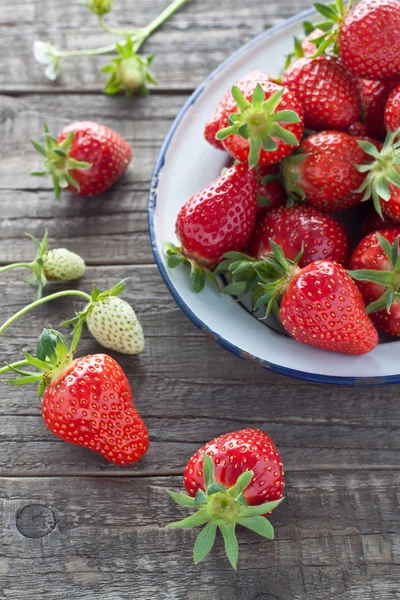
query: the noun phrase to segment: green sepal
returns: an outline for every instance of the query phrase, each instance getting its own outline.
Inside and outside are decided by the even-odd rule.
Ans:
[[[236,570],[238,561],[239,554],[239,550],[238,543],[235,532],[235,523],[220,523],[219,528],[222,534],[224,541],[225,551],[229,561],[232,567]]]
[[[167,258],[167,264],[169,268],[173,269],[183,264],[190,266],[190,277],[192,289],[195,293],[200,293],[204,288],[207,279],[210,282],[218,293],[220,292],[218,281],[216,277],[216,271],[213,271],[206,267],[201,265],[193,259],[186,256],[182,247],[178,247],[170,243],[165,242]]]
[[[187,495],[188,494],[177,493],[170,490],[167,490],[167,492],[170,496],[177,504],[181,506],[194,508],[195,506],[195,499]]]
[[[228,489],[228,494],[236,499],[239,496],[248,488],[254,475],[254,471],[246,471],[241,474],[238,478],[234,486]]]
[[[200,488],[196,491],[196,495],[194,499],[194,505],[197,507],[208,504],[207,496],[204,491]]]
[[[274,537],[274,531],[273,527],[269,521],[265,517],[259,516],[253,516],[251,517],[244,517],[239,520],[238,523],[243,526],[268,539],[272,540]]]
[[[214,521],[209,521],[201,531],[197,537],[195,542],[193,554],[194,563],[197,564],[206,558],[210,552],[214,544],[217,530],[217,525]]]
[[[201,525],[209,521],[209,516],[206,508],[201,508],[199,511],[188,517],[179,521],[168,524],[168,527],[173,528],[178,528],[187,529]]]
[[[248,517],[262,515],[266,514],[272,511],[282,502],[284,498],[274,501],[265,503],[261,505],[255,506],[246,506],[241,509],[241,515],[244,517]]]

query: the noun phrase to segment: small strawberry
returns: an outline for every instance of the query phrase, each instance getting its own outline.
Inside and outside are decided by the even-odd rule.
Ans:
[[[338,41],[341,60],[346,68],[355,75],[369,80],[380,80],[400,75],[400,3],[396,0],[361,0],[361,2],[345,16],[340,26]]]
[[[278,208],[268,213],[258,222],[249,247],[249,254],[258,260],[272,253],[270,242],[271,239],[281,248],[286,258],[293,260],[302,252],[298,265],[303,267],[317,260],[332,260],[342,264],[346,264],[349,252],[349,241],[344,226],[332,217],[325,214],[310,206],[296,205],[290,208],[284,207]]]
[[[217,139],[223,141],[223,145],[227,152],[237,160],[244,162],[248,161],[250,169],[259,164],[264,166],[277,163],[285,157],[289,155],[300,142],[304,128],[303,113],[301,105],[294,95],[287,89],[278,84],[271,81],[258,81],[256,77],[243,91],[238,86],[232,86],[232,98],[227,101],[223,110],[224,115],[219,123],[221,128],[217,134]]]
[[[361,94],[363,110],[363,122],[365,125],[365,134],[373,139],[384,140],[386,135],[386,129],[384,119],[385,106],[391,93],[400,81],[399,77],[396,78],[388,79],[382,81],[376,80],[368,80],[364,79],[359,81],[359,86]],[[400,119],[397,127],[391,127],[392,130],[396,130],[400,125]]]
[[[294,261],[285,258],[281,248],[270,239],[272,253],[259,262],[245,255],[232,256],[236,253],[227,254],[222,264],[231,276],[233,283],[223,290],[232,295],[252,292],[253,307],[255,311],[266,305],[266,317],[272,312],[278,315],[284,327],[293,338],[302,343],[334,352],[356,355],[364,354],[374,349],[378,341],[378,335],[365,310],[363,300],[358,288],[342,266],[330,260],[321,260],[311,263],[300,269],[297,263],[301,256]]]
[[[257,219],[261,218],[262,215],[286,203],[286,193],[281,183],[280,172],[278,167],[274,165],[264,167],[260,166],[256,167],[258,184],[257,187]]]
[[[315,58],[299,58],[288,67],[283,76],[282,82],[296,97],[302,104],[304,112],[304,122],[306,127],[316,130],[331,129],[346,130],[351,124],[360,119],[361,107],[360,95],[358,89],[354,84],[354,78],[343,66],[338,59],[330,56],[323,55]]]
[[[255,170],[249,170],[245,164],[236,164],[227,170],[208,186],[191,197],[182,208],[178,215],[176,222],[176,234],[182,245],[178,248],[171,244],[167,244],[168,264],[170,268],[174,268],[183,263],[189,263],[191,267],[191,275],[194,292],[198,292],[203,289],[206,275],[218,288],[216,280],[209,268],[216,265],[224,253],[231,250],[241,250],[245,248],[254,230],[257,207],[256,187],[257,183]]]
[[[128,143],[114,131],[104,126],[93,122],[84,121],[73,123],[62,130],[57,139],[52,138],[46,124],[45,127],[45,147],[33,140],[31,144],[44,156],[43,171],[31,173],[36,176],[52,176],[56,199],[60,197],[63,188],[83,196],[88,197],[102,193],[112,186],[125,172],[132,158],[132,151]]]
[[[106,459],[119,465],[127,465],[137,462],[147,451],[149,443],[147,430],[139,414],[134,407],[131,387],[122,369],[114,359],[104,354],[90,355],[74,360],[73,356],[79,339],[79,332],[75,335],[71,348],[60,333],[53,330],[44,330],[39,339],[35,358],[25,351],[25,363],[39,370],[38,375],[31,371],[22,371],[11,364],[8,369],[21,374],[21,378],[7,381],[10,385],[19,386],[35,382],[39,382],[39,398],[44,391],[42,406],[42,416],[47,427],[58,437],[69,443],[85,447],[103,455]]]
[[[351,257],[349,273],[357,282],[371,319],[379,329],[393,336],[400,336],[400,266],[399,247],[400,227],[369,234],[359,244]]]
[[[389,96],[386,103],[384,111],[384,123],[387,129],[392,131],[396,131],[400,129],[400,85],[397,85],[393,90]]]
[[[221,120],[224,116],[225,107],[227,103],[234,100],[230,89],[220,102],[214,114],[207,123],[204,130],[204,137],[209,143],[218,149],[225,150],[222,142],[215,137],[221,127]],[[235,84],[244,94],[248,88],[254,86],[254,81],[262,83],[271,81],[269,76],[265,73],[261,71],[253,71],[248,73],[235,82]]]
[[[0,268],[0,273],[16,268],[24,268],[32,270],[32,274],[26,278],[26,281],[37,287],[36,298],[41,299],[43,287],[50,281],[72,281],[80,278],[84,275],[85,269],[85,263],[80,256],[64,248],[58,248],[47,251],[48,234],[46,230],[44,237],[41,241],[31,235],[26,234],[36,243],[38,249],[34,260],[29,263],[13,263]]]
[[[169,491],[170,496],[178,505],[199,509],[191,516],[168,526],[174,528],[189,528],[207,523],[197,538],[194,548],[194,562],[198,563],[206,557],[212,549],[218,527],[222,534],[225,542],[225,550],[231,565],[236,570],[238,559],[238,545],[235,534],[236,525],[241,525],[269,539],[273,539],[274,531],[266,516],[280,504],[284,487],[282,462],[278,452],[271,438],[261,430],[249,428],[223,435],[204,445],[188,462],[184,472],[184,482],[189,496]]]
[[[351,124],[346,132],[353,137],[359,138],[362,137],[362,138],[366,137],[366,128],[365,124],[359,121],[355,121],[357,122]]]
[[[300,147],[299,152],[286,159],[282,164],[282,171],[284,184],[288,193],[307,202],[322,210],[330,212],[342,210],[359,204],[362,199],[362,195],[353,192],[363,184],[365,175],[359,172],[354,165],[366,163],[368,156],[360,146],[357,140],[346,133],[334,131],[325,131],[312,135],[304,141]]]

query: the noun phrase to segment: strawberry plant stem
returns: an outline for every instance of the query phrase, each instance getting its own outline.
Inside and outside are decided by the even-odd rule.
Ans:
[[[6,373],[11,370],[16,369],[23,366],[26,366],[30,363],[26,360],[21,360],[14,363],[8,364],[5,367],[1,368],[0,369],[0,374],[2,374]]]
[[[32,268],[32,264],[30,263],[26,263],[20,262],[22,263],[15,263],[7,265],[4,266],[0,268],[0,273],[5,272],[12,269],[17,268],[26,268],[30,269]]]
[[[39,299],[30,304],[26,306],[16,313],[5,322],[0,328],[0,335],[13,323],[20,317],[26,313],[40,305],[59,298],[69,296],[78,296],[84,298],[88,303],[92,299],[90,295],[78,290],[64,290]]]

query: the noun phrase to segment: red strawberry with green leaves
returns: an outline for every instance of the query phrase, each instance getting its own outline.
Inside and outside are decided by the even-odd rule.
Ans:
[[[400,336],[400,267],[399,248],[400,226],[396,228],[372,233],[364,238],[359,244],[351,257],[349,274],[356,280],[371,319],[379,329],[393,336]]]
[[[45,424],[58,437],[69,443],[84,447],[101,454],[108,460],[119,465],[128,465],[136,462],[147,452],[149,441],[147,430],[133,403],[132,391],[128,380],[119,364],[112,358],[104,354],[97,354],[75,359],[73,357],[79,339],[80,331],[76,331],[71,347],[61,334],[53,330],[44,330],[38,341],[35,357],[25,352],[26,360],[7,367],[1,371],[14,371],[22,377],[6,382],[12,385],[19,386],[35,382],[39,382],[39,397],[44,392],[42,404],[42,413]],[[37,369],[40,373],[20,369],[23,364]]]
[[[361,294],[354,282],[343,267],[337,263],[329,260],[321,260],[311,263],[300,269],[297,263],[301,256],[294,261],[286,259],[280,247],[270,240],[272,253],[260,261],[235,253],[228,253],[221,264],[221,272],[224,268],[231,277],[233,283],[225,288],[224,292],[234,295],[252,292],[253,307],[255,311],[266,305],[266,317],[273,311],[290,335],[299,342],[329,351],[354,355],[360,355],[372,351],[378,343],[378,334],[366,312]]]
[[[338,39],[338,44],[341,60],[346,68],[354,74],[365,79],[380,80],[400,75],[400,3],[396,0],[363,0],[345,16],[341,24]]]
[[[302,144],[297,152],[285,160],[281,166],[285,188],[288,194],[304,201],[324,211],[333,212],[342,210],[360,204],[363,195],[354,192],[364,183],[365,175],[358,170],[355,165],[363,165],[368,161],[372,160],[363,150],[364,146],[360,147],[361,142],[344,132],[332,131],[323,131],[310,136]]]
[[[386,103],[384,111],[384,123],[385,127],[391,131],[398,131],[400,128],[400,85],[397,85],[389,96]]]
[[[51,136],[47,125],[45,125],[45,142],[44,146],[32,140],[34,146],[45,158],[42,171],[31,173],[35,176],[52,176],[56,198],[59,199],[62,189],[66,189],[79,195],[88,197],[100,194],[112,186],[125,172],[132,158],[132,151],[129,145],[119,134],[105,126],[90,121],[74,122],[62,130],[56,140]]]
[[[210,269],[217,265],[224,253],[233,250],[241,250],[246,247],[254,230],[257,210],[257,179],[255,170],[251,170],[244,164],[235,164],[218,177],[214,182],[192,196],[181,209],[176,220],[176,234],[181,244],[179,248],[171,244],[167,244],[168,266],[172,269],[183,263],[190,263],[193,289],[196,293],[203,289],[206,276],[218,289],[218,284]]]
[[[298,265],[302,267],[318,260],[333,260],[343,265],[347,263],[349,252],[349,240],[344,226],[332,217],[319,211],[312,206],[296,205],[292,207],[280,207],[268,213],[257,223],[255,231],[249,247],[249,254],[258,260],[268,256],[272,253],[270,242],[271,238],[282,250],[286,258],[293,260],[302,252]]]
[[[235,533],[236,526],[240,525],[255,532],[268,539],[274,539],[274,529],[265,517],[281,503],[284,485],[282,461],[272,439],[265,433],[258,429],[247,428],[242,430],[226,434],[216,438],[198,450],[188,463],[184,472],[184,482],[189,496],[169,491],[170,496],[177,504],[198,510],[192,516],[169,525],[173,528],[189,528],[205,524],[196,541],[194,548],[194,560],[197,564],[206,557],[212,549],[218,528],[223,535],[226,553],[233,568],[237,567],[239,549]]]
[[[259,166],[256,168],[258,185],[257,186],[257,219],[261,218],[262,215],[286,203],[287,196],[285,190],[282,185],[279,168],[275,165],[265,166],[266,167]]]
[[[303,135],[304,125],[302,106],[293,94],[287,89],[278,84],[271,81],[259,81],[255,79],[243,92],[238,86],[232,86],[232,98],[226,102],[220,124],[221,129],[217,134],[217,139],[223,142],[224,149],[239,162],[248,162],[250,169],[258,164],[264,166],[278,163],[292,152],[299,144]]]
[[[338,59],[330,56],[323,55],[315,58],[299,58],[289,66],[283,75],[282,82],[296,97],[302,104],[304,112],[304,126],[314,130],[332,129],[345,130],[353,123],[360,119],[361,109],[361,103],[360,94],[357,87],[354,83],[354,77],[346,70]]]
[[[221,127],[220,123],[225,114],[225,107],[227,103],[233,101],[231,90],[229,90],[220,102],[214,114],[207,123],[204,130],[204,137],[209,143],[218,149],[225,150],[222,142],[215,137]],[[254,90],[254,82],[258,82],[263,83],[271,81],[269,76],[265,73],[261,71],[253,71],[248,73],[236,81],[235,85],[245,94],[249,88]]]

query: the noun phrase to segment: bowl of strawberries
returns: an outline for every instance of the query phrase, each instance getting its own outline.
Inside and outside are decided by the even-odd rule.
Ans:
[[[258,36],[214,71],[186,102],[165,140],[154,171],[149,202],[149,227],[153,250],[159,270],[175,300],[192,321],[230,351],[274,371],[310,381],[344,384],[400,382],[400,363],[395,359],[400,327],[400,3],[396,0],[363,0],[354,5],[338,0],[333,5],[316,4],[314,9],[298,15]]]

